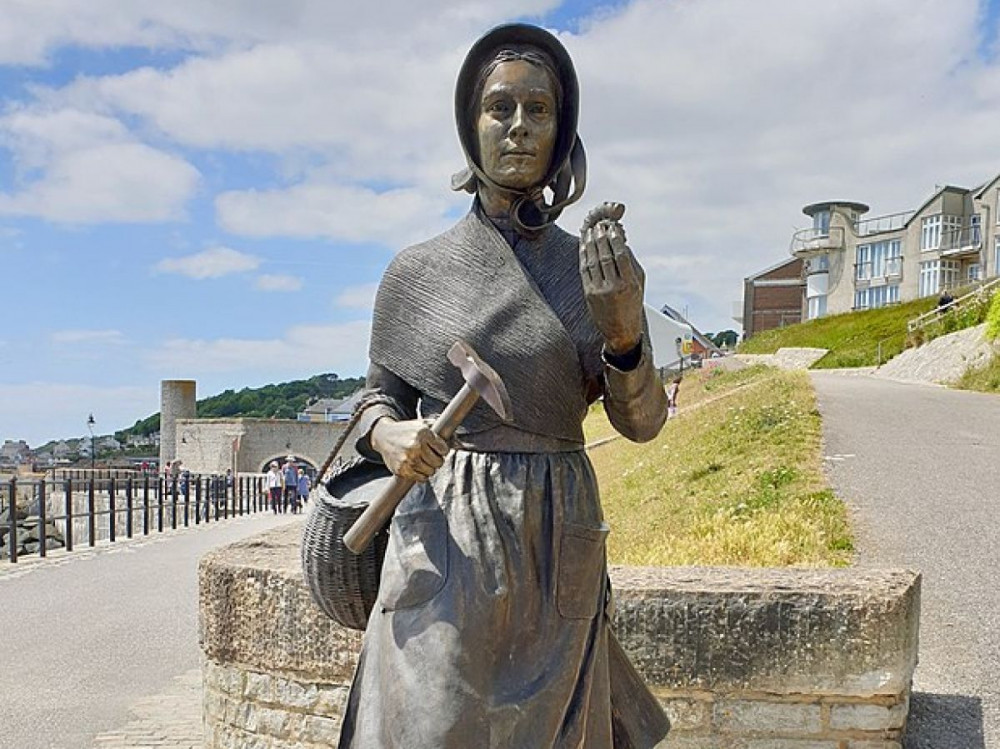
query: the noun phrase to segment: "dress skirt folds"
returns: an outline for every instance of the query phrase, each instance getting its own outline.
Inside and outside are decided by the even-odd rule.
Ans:
[[[605,527],[591,465],[583,450],[551,453],[496,453],[455,450],[429,482],[414,488],[401,505],[392,522],[378,600],[365,634],[361,659],[351,691],[340,744],[343,749],[609,749],[612,745],[607,666]]]

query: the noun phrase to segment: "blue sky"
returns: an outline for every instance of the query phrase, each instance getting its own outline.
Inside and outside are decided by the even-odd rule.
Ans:
[[[0,0],[0,258],[3,270],[4,325],[0,329],[0,438],[40,442],[85,434],[90,412],[105,434],[156,411],[161,378],[196,378],[200,396],[330,371],[346,376],[363,375],[372,295],[382,269],[398,249],[443,229],[467,208],[468,198],[448,191],[449,175],[462,165],[451,116],[451,89],[462,54],[485,28],[512,19],[538,22],[558,32],[577,62],[583,93],[581,131],[591,159],[588,193],[561,223],[572,230],[592,203],[623,199],[632,247],[647,270],[647,301],[685,309],[704,331],[726,328],[744,276],[783,259],[804,204],[834,197],[867,202],[875,215],[914,208],[940,183],[974,185],[1000,172],[1000,145],[993,134],[1000,117],[999,0],[844,0],[839,4],[778,0],[756,5],[732,0],[640,0],[612,2],[513,0],[504,9],[483,0],[390,1],[356,8],[353,24],[343,24],[336,3],[308,0],[243,8],[216,0],[100,0],[30,4]]]

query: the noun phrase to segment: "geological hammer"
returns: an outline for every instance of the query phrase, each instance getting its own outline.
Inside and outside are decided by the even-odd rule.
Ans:
[[[481,359],[469,344],[459,340],[449,349],[448,358],[462,373],[464,380],[462,388],[450,401],[431,427],[432,431],[446,441],[450,439],[478,400],[482,398],[505,422],[511,419],[511,406],[505,386],[497,373]],[[359,554],[366,549],[374,537],[391,518],[396,508],[415,483],[412,479],[404,479],[396,475],[382,494],[372,501],[344,536],[344,544],[352,553]]]

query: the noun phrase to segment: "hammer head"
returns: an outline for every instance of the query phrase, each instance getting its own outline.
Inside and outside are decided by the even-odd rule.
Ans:
[[[466,383],[505,421],[509,421],[512,415],[510,401],[505,387],[499,375],[487,364],[483,361],[469,344],[460,340],[455,342],[448,353],[449,361],[461,371]]]

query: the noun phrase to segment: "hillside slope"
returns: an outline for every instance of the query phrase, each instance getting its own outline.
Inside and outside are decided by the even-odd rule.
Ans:
[[[268,385],[258,388],[244,388],[238,391],[231,390],[197,401],[197,414],[199,418],[255,417],[266,418],[294,418],[312,400],[319,398],[345,398],[364,385],[364,378],[352,378],[340,379],[338,375],[331,373],[323,373],[307,379]],[[119,441],[130,434],[145,436],[159,430],[160,413],[156,413],[137,422],[131,427],[116,434]]]
[[[839,314],[761,333],[742,343],[737,349],[738,353],[757,354],[771,354],[784,347],[828,348],[829,353],[815,364],[813,368],[832,368],[878,366],[905,349],[908,321],[932,309],[936,304],[936,298],[924,298],[884,308]]]

